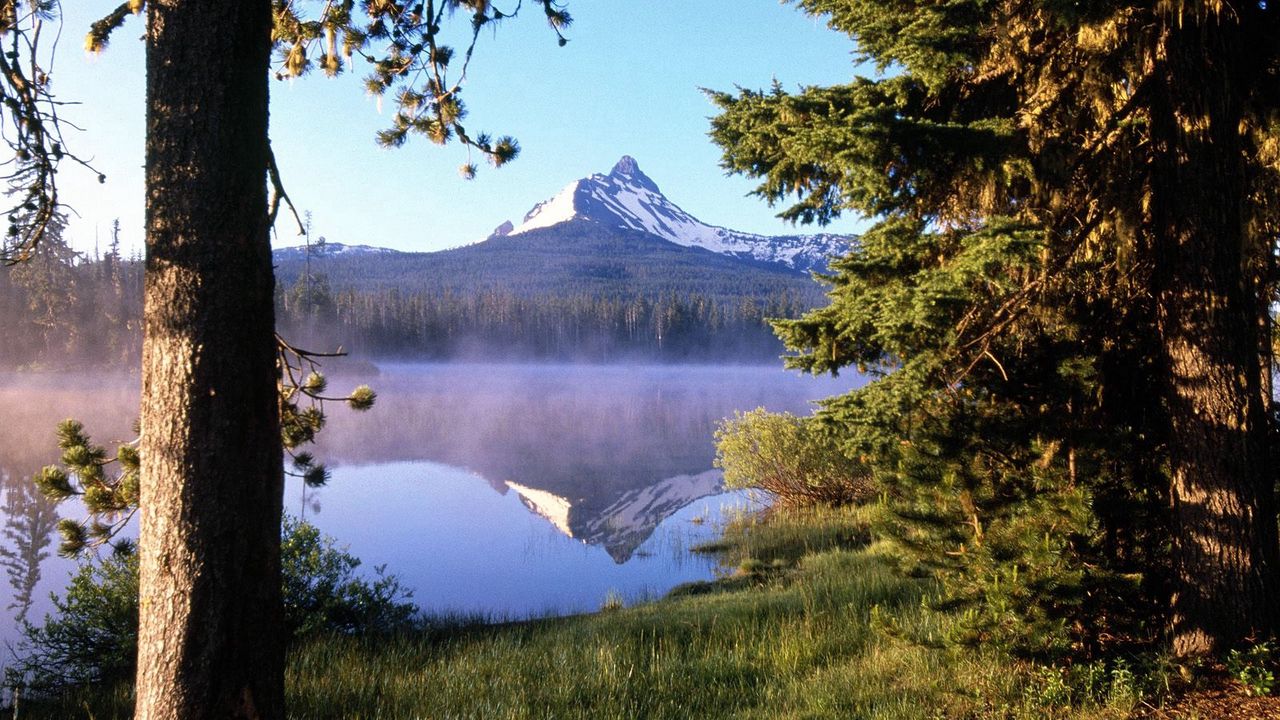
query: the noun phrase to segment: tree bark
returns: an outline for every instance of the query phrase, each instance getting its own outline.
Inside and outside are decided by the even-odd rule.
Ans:
[[[1279,596],[1275,491],[1276,472],[1271,460],[1272,431],[1263,382],[1270,369],[1258,318],[1266,313],[1263,282],[1253,262],[1269,254],[1269,241],[1250,232],[1247,146],[1243,134],[1245,73],[1252,72],[1243,53],[1248,43],[1233,16],[1170,18],[1157,52],[1156,89],[1151,121],[1154,162],[1151,183],[1151,219],[1155,240],[1155,278],[1165,373],[1164,403],[1169,419],[1169,454],[1174,521],[1172,627],[1175,653],[1183,656],[1217,652],[1275,632]]]
[[[148,4],[146,190],[147,249],[144,306],[141,507],[141,598],[136,717],[142,720],[216,718],[284,718],[279,549],[283,478],[275,363],[272,269],[267,225],[266,180],[271,7],[269,0],[152,0]]]

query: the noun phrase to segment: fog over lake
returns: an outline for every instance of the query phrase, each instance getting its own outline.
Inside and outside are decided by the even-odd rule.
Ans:
[[[286,486],[285,511],[313,522],[364,561],[365,572],[383,564],[415,592],[413,600],[428,612],[508,618],[596,610],[609,596],[633,600],[660,596],[678,583],[714,577],[715,560],[688,552],[689,546],[715,536],[720,519],[751,501],[742,493],[724,493],[714,461],[713,433],[721,418],[758,406],[807,414],[811,401],[851,388],[856,380],[805,377],[773,367],[718,366],[412,365],[382,365],[379,373],[334,374],[329,385],[337,392],[366,381],[380,394],[374,410],[356,414],[335,403],[328,406],[329,424],[313,451],[333,472],[327,486],[309,490],[293,479]],[[58,457],[53,427],[67,416],[82,420],[92,439],[109,447],[134,438],[138,380],[128,376],[0,374],[0,517],[3,521],[0,556],[7,580],[0,589],[0,642],[13,643],[20,614],[37,623],[50,608],[48,593],[61,590],[76,563],[57,557],[56,513],[32,488],[30,475]],[[56,511],[73,518],[78,511],[68,503]]]

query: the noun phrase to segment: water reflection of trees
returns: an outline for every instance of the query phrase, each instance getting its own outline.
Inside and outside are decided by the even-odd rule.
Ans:
[[[59,519],[54,504],[39,494],[29,477],[4,469],[0,469],[0,489],[3,493],[3,507],[4,525],[0,534],[5,539],[0,546],[0,566],[4,567],[13,591],[13,600],[6,609],[14,611],[15,620],[20,623],[25,620],[34,600],[34,593],[41,579],[41,565],[49,556],[54,530]]]
[[[34,595],[52,554],[58,516],[53,506],[38,493],[31,478],[40,467],[57,462],[59,454],[55,432],[57,423],[71,416],[83,420],[88,432],[108,446],[136,435],[132,427],[137,414],[137,379],[127,374],[74,373],[0,373],[0,520],[0,560],[13,591],[13,600],[0,616],[0,625],[11,618],[21,621],[41,599]]]

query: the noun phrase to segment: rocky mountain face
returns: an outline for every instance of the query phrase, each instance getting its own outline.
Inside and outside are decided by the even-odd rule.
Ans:
[[[737,258],[779,264],[797,271],[824,270],[829,257],[842,254],[849,249],[851,237],[830,234],[769,236],[740,232],[707,224],[690,215],[663,195],[655,182],[641,171],[636,161],[631,156],[623,156],[608,174],[596,174],[570,183],[554,196],[531,209],[518,226],[508,222],[498,227],[491,237],[511,237],[546,228],[555,228],[577,220],[590,220],[606,227],[640,231],[682,246],[700,248]]]

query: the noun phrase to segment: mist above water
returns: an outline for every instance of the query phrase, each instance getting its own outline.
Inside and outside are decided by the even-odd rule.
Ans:
[[[662,594],[674,584],[715,574],[714,561],[688,555],[688,545],[715,534],[714,519],[740,498],[722,495],[719,476],[713,469],[713,431],[722,418],[760,405],[776,411],[808,412],[811,401],[847,390],[855,380],[803,377],[771,367],[725,366],[421,365],[386,365],[373,377],[368,370],[335,373],[329,385],[337,393],[366,382],[379,392],[378,404],[369,413],[355,413],[336,403],[326,406],[330,421],[314,451],[334,471],[329,486],[315,490],[291,482],[285,497],[286,511],[313,521],[371,567],[384,564],[415,590],[415,601],[427,609],[505,617],[596,608],[608,591],[631,598]],[[48,609],[47,595],[63,587],[75,563],[56,558],[55,511],[31,489],[31,475],[58,457],[54,427],[69,416],[82,420],[92,439],[109,447],[135,438],[139,383],[129,375],[0,374],[0,520],[4,522],[0,560],[8,575],[0,599],[7,626],[21,613],[37,622]],[[17,630],[12,628],[0,641],[13,642]]]
[[[467,467],[496,482],[522,478],[561,483],[573,476],[592,482],[630,482],[710,469],[714,451],[710,436],[719,422],[736,411],[760,407],[808,414],[812,401],[851,387],[852,381],[808,377],[760,366],[633,366],[417,364],[385,366],[381,374],[369,381],[379,393],[378,406],[368,415],[335,411],[317,446],[317,455],[337,465],[421,459]],[[351,381],[342,376],[330,383],[338,391]]]

